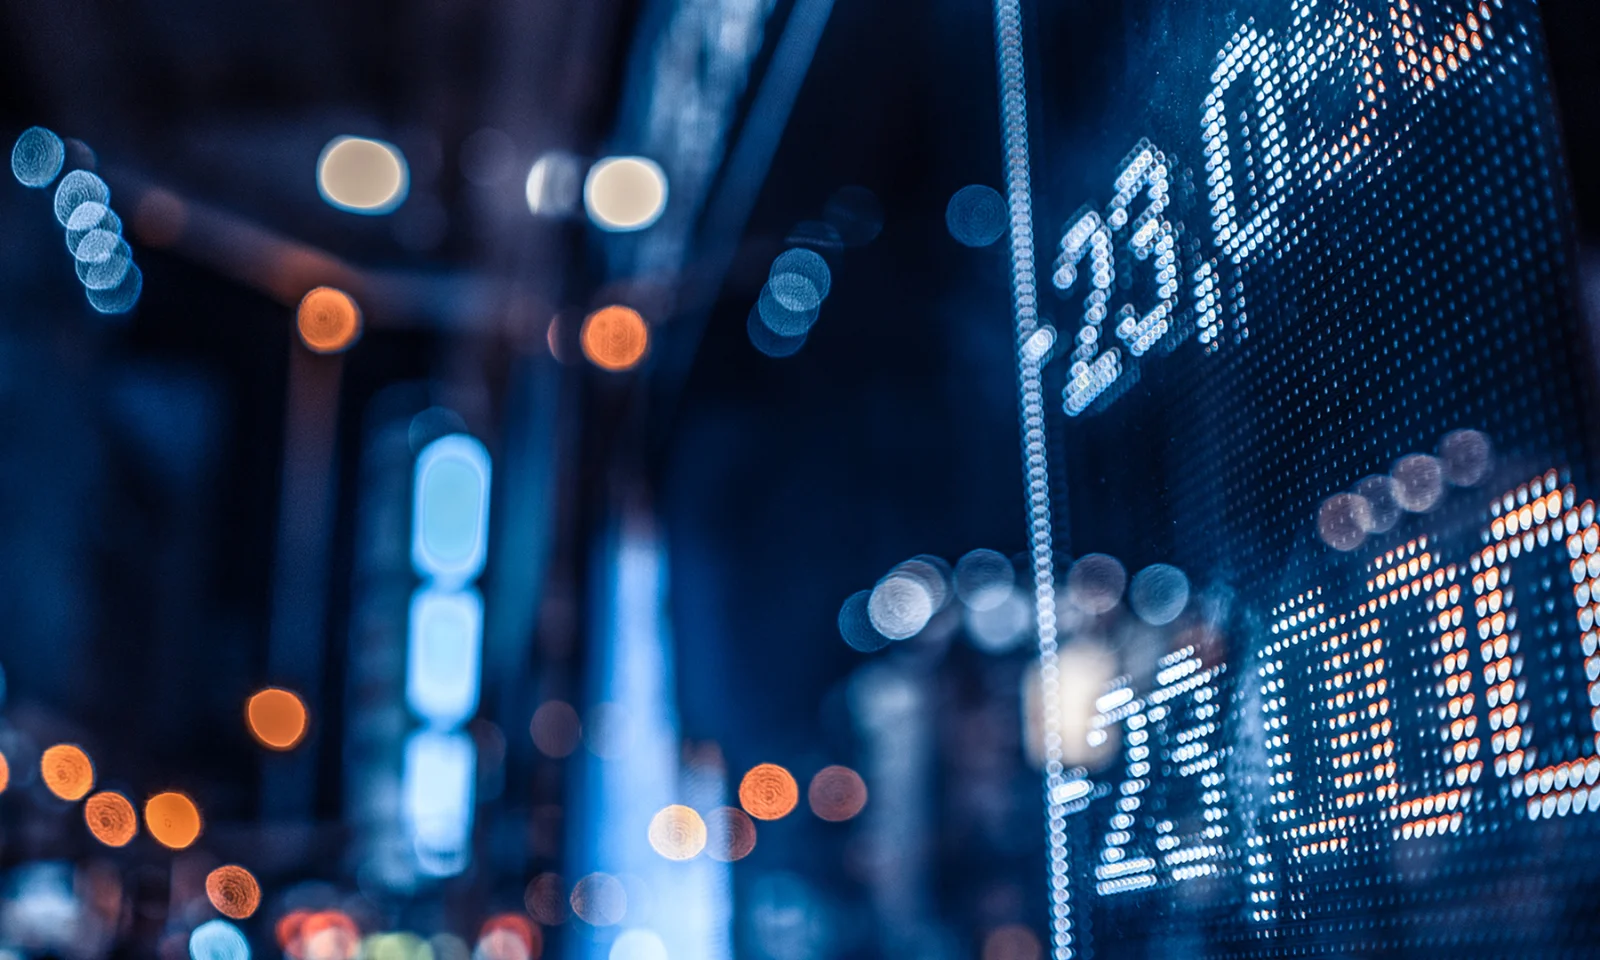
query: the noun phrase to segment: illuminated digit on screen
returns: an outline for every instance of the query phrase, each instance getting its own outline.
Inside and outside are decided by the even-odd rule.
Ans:
[[[1485,546],[1470,559],[1476,628],[1467,634],[1464,653],[1476,652],[1484,683],[1483,696],[1496,775],[1511,777],[1511,795],[1523,799],[1530,820],[1600,809],[1600,755],[1600,653],[1595,621],[1600,613],[1600,528],[1596,524],[1596,506],[1591,499],[1577,504],[1573,485],[1560,486],[1557,474],[1552,471],[1505,494],[1493,507],[1493,519],[1484,533]],[[1567,572],[1576,607],[1576,623],[1590,710],[1590,735],[1577,757],[1539,767],[1529,715],[1513,575],[1519,556],[1525,565],[1537,549],[1564,550],[1568,558]],[[1525,577],[1524,592],[1533,586]]]
[[[1228,833],[1221,709],[1217,683],[1226,666],[1207,666],[1192,644],[1166,655],[1158,662],[1154,688],[1146,697],[1136,697],[1125,676],[1097,701],[1091,737],[1096,744],[1104,741],[1110,728],[1120,723],[1124,727],[1125,766],[1094,871],[1099,895],[1114,895],[1153,887],[1164,880],[1176,883],[1216,874],[1227,855]]]
[[[1072,354],[1071,376],[1063,391],[1064,409],[1070,416],[1081,414],[1120,380],[1125,387],[1134,372],[1122,365],[1123,348],[1133,357],[1142,357],[1174,329],[1178,304],[1179,272],[1176,230],[1165,214],[1171,202],[1170,172],[1166,155],[1143,138],[1128,156],[1113,183],[1114,196],[1103,214],[1085,206],[1072,218],[1064,232],[1052,275],[1053,285],[1065,292],[1080,278],[1079,268],[1088,257],[1090,287],[1084,302],[1083,319]],[[1155,304],[1142,312],[1133,302],[1118,309],[1114,332],[1122,347],[1107,347],[1103,330],[1110,308],[1110,294],[1116,271],[1116,237],[1127,232],[1126,246],[1137,262],[1153,259]],[[1129,210],[1142,191],[1149,204],[1136,215]]]
[[[1279,243],[1280,208],[1292,198],[1319,190],[1350,170],[1365,168],[1383,148],[1400,140],[1402,127],[1380,134],[1380,120],[1393,94],[1414,105],[1469,65],[1493,37],[1491,3],[1479,0],[1459,20],[1433,34],[1425,29],[1422,7],[1436,5],[1425,0],[1394,0],[1383,13],[1360,9],[1352,0],[1334,0],[1319,11],[1315,0],[1297,0],[1292,21],[1281,37],[1248,19],[1221,50],[1201,112],[1211,224],[1219,256],[1202,263],[1192,276],[1200,341],[1213,350],[1224,327],[1224,309],[1232,312],[1237,337],[1248,336],[1248,317],[1240,270]],[[1354,94],[1354,104],[1348,107],[1344,91]]]

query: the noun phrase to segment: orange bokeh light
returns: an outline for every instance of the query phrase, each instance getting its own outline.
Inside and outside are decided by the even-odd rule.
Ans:
[[[585,319],[580,334],[581,346],[588,359],[600,368],[610,371],[624,371],[636,366],[645,354],[649,338],[648,327],[640,314],[631,308],[620,306],[609,306],[593,312]]]
[[[308,919],[313,915],[311,910],[297,909],[289,912],[279,919],[274,928],[275,937],[279,947],[292,957],[298,957],[298,947],[300,940],[300,933]]]
[[[208,898],[214,907],[225,916],[234,919],[244,919],[254,914],[260,905],[261,893],[259,883],[250,871],[238,865],[226,865],[211,871],[206,880],[205,885]]]
[[[353,344],[361,332],[362,316],[359,307],[347,293],[331,287],[316,287],[306,294],[297,308],[297,327],[302,340],[312,350],[319,353],[334,353],[343,351]]]
[[[799,796],[797,783],[788,770],[775,764],[765,763],[756,766],[746,773],[739,786],[739,803],[750,816],[763,820],[777,820],[789,814],[798,804]]]
[[[257,741],[270,749],[282,751],[291,749],[303,740],[308,726],[308,712],[302,700],[293,692],[279,688],[266,688],[249,698],[246,708],[246,717],[251,732]]]
[[[821,819],[832,822],[847,821],[859,814],[867,802],[868,794],[864,781],[854,770],[843,766],[829,766],[818,772],[813,778],[808,789],[808,801],[814,813]]]
[[[59,798],[71,801],[79,800],[89,793],[94,784],[94,769],[89,757],[81,748],[70,744],[59,744],[46,749],[41,758],[41,776],[47,788]]]
[[[731,807],[720,807],[710,812],[706,819],[708,834],[706,854],[713,859],[724,862],[732,862],[742,859],[750,854],[756,845],[757,833],[755,825],[751,818],[741,810]]]
[[[182,849],[191,845],[198,837],[201,831],[201,819],[198,809],[190,798],[178,792],[163,792],[152,797],[147,801],[144,813],[147,828],[152,836],[163,845],[173,849]]]
[[[84,815],[87,826],[93,836],[102,843],[112,847],[122,847],[132,841],[138,833],[137,817],[134,807],[126,797],[119,793],[108,791],[91,796],[85,803]]]
[[[0,754],[0,793],[4,793],[9,785],[10,774],[9,763],[3,754]]]

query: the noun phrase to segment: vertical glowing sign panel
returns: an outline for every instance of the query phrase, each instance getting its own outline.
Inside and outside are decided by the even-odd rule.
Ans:
[[[474,579],[482,570],[487,553],[490,476],[490,458],[484,446],[474,438],[458,434],[441,438],[428,445],[418,458],[415,471],[413,513],[412,562],[418,573],[442,583],[460,584]]]
[[[418,864],[425,873],[436,876],[449,876],[462,872],[470,857],[476,758],[473,742],[461,732],[443,733],[424,729],[410,735],[405,746],[402,788],[403,810],[411,835]]]
[[[476,712],[479,702],[483,604],[478,591],[470,589],[445,591],[429,586],[414,593],[410,610],[407,667],[407,703],[416,715],[435,728],[447,729],[465,722]]]

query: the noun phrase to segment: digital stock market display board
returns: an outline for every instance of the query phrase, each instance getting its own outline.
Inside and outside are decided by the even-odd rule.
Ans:
[[[997,0],[997,42],[1026,472],[1047,716],[1062,733],[1046,753],[1053,957],[1593,956],[1600,952],[1600,481],[1595,469],[1595,355],[1576,287],[1574,226],[1538,5],[1530,0],[1152,0],[1116,9]],[[1120,603],[1123,571],[1161,570],[1193,591],[1156,617],[1133,617]]]

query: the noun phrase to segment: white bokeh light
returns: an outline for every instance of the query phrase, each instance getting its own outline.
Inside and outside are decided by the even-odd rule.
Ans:
[[[317,175],[319,192],[330,205],[345,211],[373,215],[392,212],[405,200],[409,185],[409,173],[405,159],[398,147],[384,141],[341,135],[325,145],[318,162]]]
[[[651,930],[639,928],[625,931],[613,943],[609,953],[609,960],[668,960],[669,955],[665,945],[659,936]]]
[[[668,193],[667,177],[661,167],[652,160],[642,157],[610,157],[599,160],[590,168],[584,186],[584,202],[591,220],[602,229],[619,232],[645,229],[658,220],[665,209]]]
[[[886,577],[876,585],[868,601],[868,614],[873,627],[884,636],[892,640],[903,640],[915,635],[923,629],[935,611],[934,599],[924,581],[909,573],[895,572]]]

